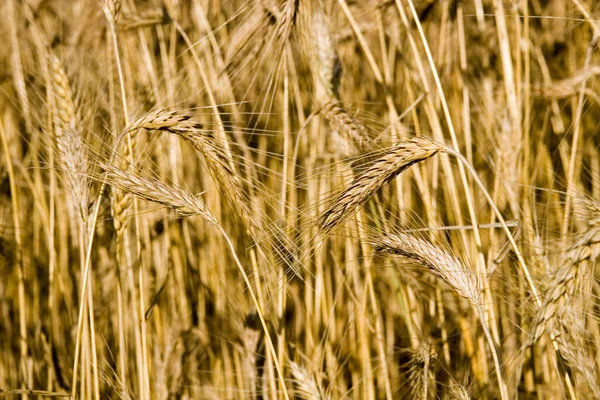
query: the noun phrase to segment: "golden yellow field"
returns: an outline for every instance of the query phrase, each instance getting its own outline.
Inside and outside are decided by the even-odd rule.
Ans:
[[[600,399],[600,292],[598,262],[600,247],[600,1],[589,0],[1,0],[0,59],[0,398],[146,399]]]

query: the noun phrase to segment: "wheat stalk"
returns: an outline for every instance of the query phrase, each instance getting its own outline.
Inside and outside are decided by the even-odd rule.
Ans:
[[[88,271],[86,257],[86,246],[92,242],[88,229],[88,204],[89,198],[87,176],[87,158],[81,132],[81,128],[78,124],[72,90],[64,68],[58,57],[48,51],[48,61],[51,80],[50,96],[54,119],[54,129],[59,156],[67,175],[69,198],[74,207],[78,212],[81,223],[79,229],[80,260],[84,276],[82,284],[75,354],[73,381],[73,394],[77,380],[79,353],[83,324],[83,320],[86,316],[84,311],[87,305],[92,356],[93,380],[94,395],[96,400],[100,398],[98,367],[95,338],[95,328],[93,308],[93,297],[91,291],[87,291],[87,286],[92,284],[87,277]]]

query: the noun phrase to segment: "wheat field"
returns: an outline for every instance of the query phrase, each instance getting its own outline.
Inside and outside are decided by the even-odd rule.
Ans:
[[[0,62],[0,397],[8,399],[394,399],[600,399],[600,207],[600,2],[588,0],[2,0]]]

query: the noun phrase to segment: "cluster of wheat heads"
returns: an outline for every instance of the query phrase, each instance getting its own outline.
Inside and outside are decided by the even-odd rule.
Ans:
[[[339,0],[3,0],[0,5],[5,22],[0,28],[0,145],[0,398],[246,399],[600,399],[600,324],[596,264],[600,251],[600,155],[598,151],[600,4],[592,0],[400,0],[355,2]]]

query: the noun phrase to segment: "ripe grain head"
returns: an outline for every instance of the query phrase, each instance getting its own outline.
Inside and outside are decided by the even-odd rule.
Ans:
[[[480,286],[477,278],[474,272],[468,268],[455,256],[448,251],[442,249],[426,241],[404,233],[399,233],[395,234],[371,236],[370,240],[375,252],[400,256],[414,260],[428,272],[448,285],[462,297],[468,300],[475,306],[480,306],[481,302],[480,293]]]
[[[427,138],[417,137],[397,144],[385,151],[382,156],[378,158],[362,173],[355,177],[352,183],[336,197],[332,205],[320,216],[318,224],[323,233],[327,233],[342,223],[350,217],[377,191],[388,184],[391,180],[416,163],[423,161],[444,150],[444,147]]]

